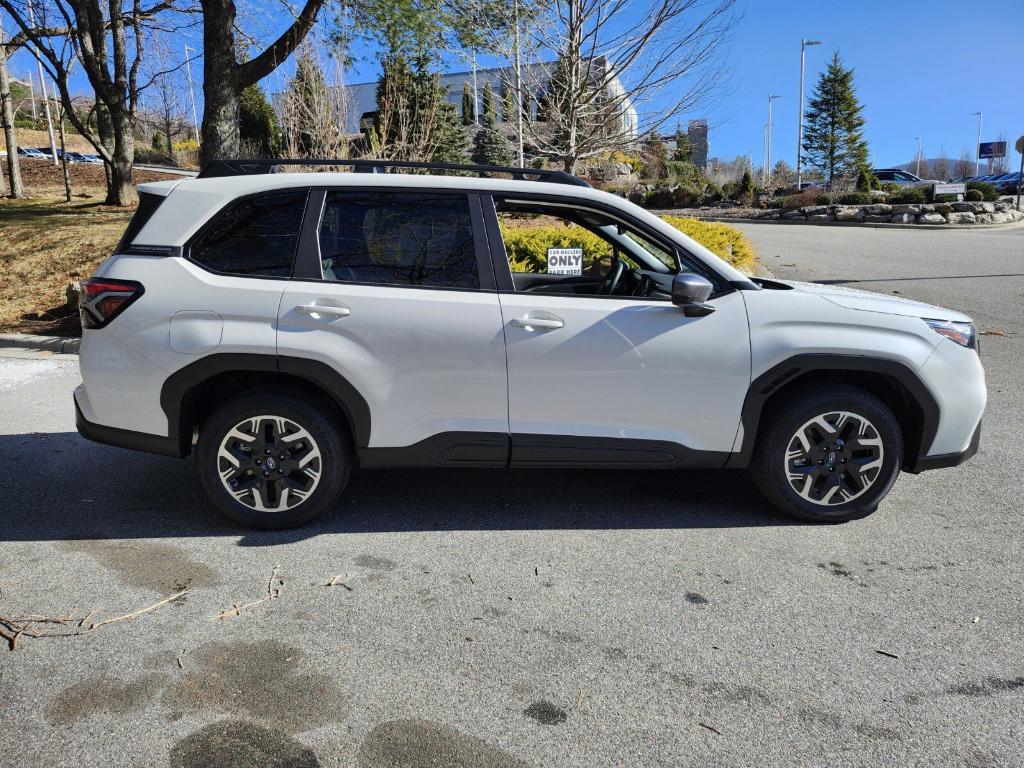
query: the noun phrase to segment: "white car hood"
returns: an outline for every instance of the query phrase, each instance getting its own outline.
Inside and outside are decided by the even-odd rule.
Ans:
[[[849,288],[845,286],[778,280],[794,289],[813,294],[844,308],[888,314],[961,322],[970,322],[971,318],[960,312],[896,296]]]

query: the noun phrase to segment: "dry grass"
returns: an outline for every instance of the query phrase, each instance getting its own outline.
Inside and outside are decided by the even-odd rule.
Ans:
[[[69,204],[53,197],[29,200],[0,199],[0,331],[49,332],[73,333],[78,318],[67,318],[65,289],[68,283],[90,275],[102,259],[110,254],[124,230],[131,215],[131,210],[103,206],[93,201],[75,201]],[[102,199],[102,190],[89,190],[95,198]]]

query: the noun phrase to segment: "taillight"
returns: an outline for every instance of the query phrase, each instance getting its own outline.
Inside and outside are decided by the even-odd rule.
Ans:
[[[80,313],[83,328],[95,329],[104,327],[145,292],[141,283],[134,281],[93,278],[81,282]]]

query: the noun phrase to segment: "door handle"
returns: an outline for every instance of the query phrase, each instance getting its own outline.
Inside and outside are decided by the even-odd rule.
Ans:
[[[514,326],[523,328],[527,330],[541,329],[542,330],[552,330],[559,329],[564,327],[564,321],[558,318],[532,318],[528,316],[518,318],[514,318],[511,322]]]
[[[350,316],[351,310],[347,307],[341,306],[323,305],[313,303],[296,306],[296,311],[301,314],[313,316],[318,315],[333,318],[340,318]]]

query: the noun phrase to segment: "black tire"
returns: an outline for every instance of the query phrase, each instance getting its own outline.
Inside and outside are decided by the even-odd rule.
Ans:
[[[206,499],[222,515],[247,528],[280,529],[298,526],[332,509],[336,504],[348,481],[354,463],[350,440],[341,418],[329,404],[320,400],[272,391],[250,391],[228,401],[211,414],[200,427],[196,456],[199,480]],[[232,465],[218,455],[223,443],[233,429],[250,419],[243,429],[247,439],[236,439],[229,444],[232,454],[240,463],[232,478],[222,481],[220,469],[230,470]],[[232,494],[224,484],[233,480],[239,483],[241,499]],[[260,510],[257,506],[270,507],[276,504],[282,508],[274,511]],[[308,492],[308,496],[295,503],[294,496]],[[318,468],[319,474],[314,482],[310,476]],[[249,432],[262,434],[250,437]],[[269,416],[278,418],[258,420]]]
[[[861,389],[842,384],[800,388],[784,396],[762,420],[751,463],[753,480],[764,496],[780,511],[786,515],[809,521],[835,523],[862,518],[874,512],[898,477],[903,455],[903,439],[898,421],[887,405],[877,397]],[[823,417],[825,424],[811,423],[818,417]],[[860,467],[873,467],[863,472]]]

